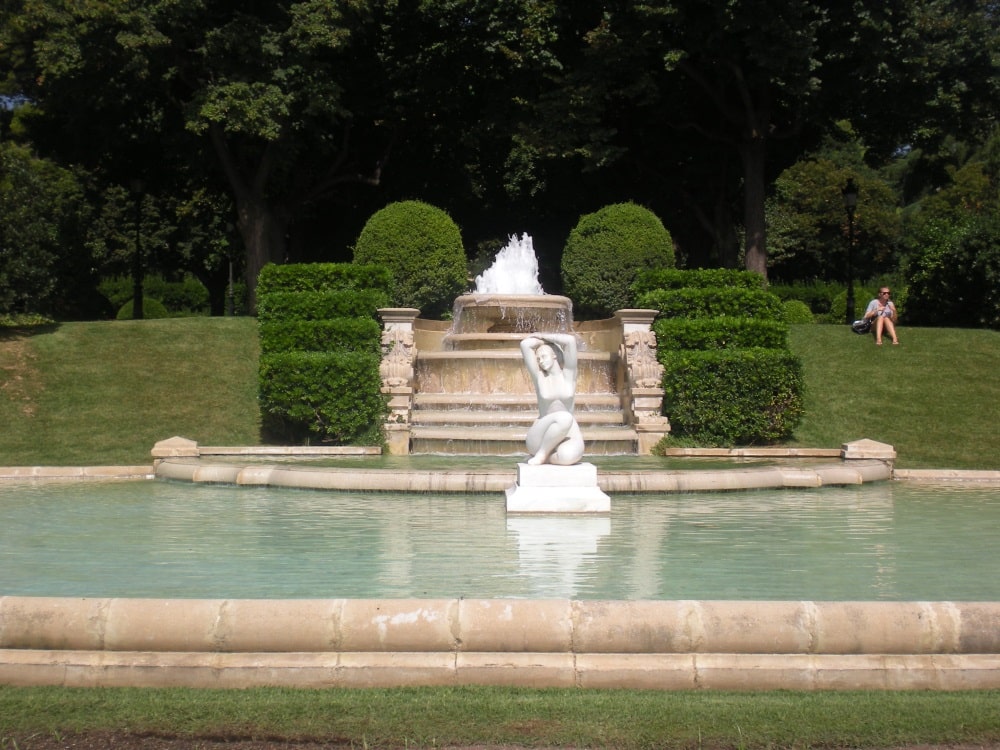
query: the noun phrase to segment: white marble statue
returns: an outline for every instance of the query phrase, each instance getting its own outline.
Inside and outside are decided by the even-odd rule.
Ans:
[[[549,464],[567,466],[578,463],[585,452],[583,436],[573,414],[578,362],[576,338],[571,334],[549,333],[532,333],[520,342],[522,356],[536,388],[539,417],[527,431],[526,444],[531,457],[526,462],[530,465]]]

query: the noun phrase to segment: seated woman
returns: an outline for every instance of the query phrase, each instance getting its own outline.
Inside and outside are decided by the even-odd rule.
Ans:
[[[522,340],[520,346],[525,363],[535,385],[540,416],[527,431],[526,442],[531,457],[526,462],[531,465],[549,464],[560,465],[572,465],[578,463],[584,452],[584,441],[579,427],[573,415],[577,372],[577,347],[575,337],[569,334],[549,333],[533,333]]]
[[[875,341],[877,345],[882,345],[883,330],[888,332],[894,345],[898,345],[899,341],[895,329],[895,323],[897,319],[896,307],[890,298],[891,292],[887,287],[882,287],[879,291],[877,297],[869,302],[864,317],[866,319],[874,318],[873,331],[875,335]]]

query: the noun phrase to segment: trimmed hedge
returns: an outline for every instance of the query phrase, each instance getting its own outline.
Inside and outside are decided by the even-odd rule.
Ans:
[[[438,318],[451,311],[454,299],[466,289],[467,281],[466,257],[459,228],[445,211],[426,203],[411,200],[391,203],[370,217],[359,236],[354,249],[354,262],[360,264],[375,264],[389,268],[392,278],[391,305],[418,308],[424,318]]]
[[[647,292],[658,290],[693,288],[737,288],[753,290],[762,290],[764,286],[763,276],[755,272],[733,269],[695,269],[691,270],[669,269],[656,269],[641,272],[637,275],[633,290],[637,297]]]
[[[783,315],[782,303],[777,297],[760,289],[734,288],[682,288],[653,290],[638,296],[637,307],[659,310],[662,316],[669,318],[675,317],[690,318],[727,316],[781,320]]]
[[[290,319],[316,321],[353,317],[364,317],[375,318],[378,308],[387,306],[385,293],[378,290],[359,290],[314,291],[292,292],[274,292],[261,296],[258,291],[257,317],[259,322],[267,322]]]
[[[805,302],[795,299],[788,299],[783,302],[784,315],[783,316],[784,321],[789,324],[811,324],[816,322],[810,307]]]
[[[724,316],[725,317],[692,319],[682,318],[660,318],[654,322],[653,327],[659,347],[668,350],[705,350],[762,348],[785,349],[788,345],[788,327],[783,321]]]
[[[181,281],[168,281],[158,275],[146,275],[143,280],[143,295],[157,300],[165,307],[169,314],[162,317],[170,317],[177,313],[196,314],[209,312],[209,294],[207,288],[195,277],[186,274]],[[134,280],[128,276],[116,276],[101,280],[97,290],[117,308],[132,300],[134,289]]]
[[[258,278],[257,295],[266,295],[279,292],[310,292],[358,290],[381,291],[385,296],[385,304],[379,306],[387,306],[392,286],[392,277],[388,267],[376,265],[318,263],[304,264],[268,265]]]
[[[381,397],[380,355],[367,352],[322,352],[292,351],[260,355],[260,400],[264,419],[269,436],[295,441],[314,437],[323,442],[338,444],[372,445],[382,443],[381,427],[385,411],[384,401]]]
[[[171,313],[167,309],[160,301],[152,297],[143,295],[142,305],[143,319],[162,319],[171,317]],[[120,306],[116,315],[116,320],[132,320],[134,308],[133,299],[130,298]]]
[[[803,377],[801,361],[788,350],[754,348],[742,350],[659,352],[659,359],[666,369],[664,377],[664,412],[670,417],[673,432],[706,445],[736,445],[767,444],[789,438],[803,415],[802,385]]]
[[[378,321],[370,318],[352,317],[327,320],[285,320],[270,322],[260,322],[258,327],[262,352],[296,351],[330,352],[335,351],[363,351],[380,354],[381,329]]]
[[[665,444],[678,440],[712,446],[725,446],[770,443],[787,438],[801,420],[803,409],[803,383],[801,363],[788,349],[785,307],[779,298],[764,290],[760,274],[726,269],[688,271],[655,271],[644,274],[636,281],[637,307],[658,309],[662,314],[652,325],[657,338],[658,359],[664,366],[663,386],[664,390],[663,412],[671,421],[671,435],[660,443]]]
[[[258,281],[258,327],[261,343],[259,374],[259,398],[262,415],[262,430],[267,440],[369,445],[382,443],[381,430],[387,409],[381,390],[380,362],[381,326],[376,317],[378,308],[388,305],[391,275],[382,267],[349,264],[296,264],[265,266]]]
[[[633,203],[621,203],[607,206],[593,213],[583,216],[568,237],[561,260],[561,272],[565,295],[573,300],[577,318],[610,316],[615,310],[632,307],[634,295],[632,288],[638,273],[643,270],[675,266],[675,260],[671,236],[657,216],[647,209]]]

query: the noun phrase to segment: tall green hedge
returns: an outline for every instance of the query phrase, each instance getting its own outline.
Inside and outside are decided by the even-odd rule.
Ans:
[[[652,328],[657,335],[658,357],[665,369],[663,411],[670,418],[672,435],[712,446],[772,443],[789,437],[803,414],[801,362],[789,351],[783,302],[763,289],[760,275],[735,271],[665,271],[646,274],[636,282],[636,289],[641,289],[636,305],[661,311]]]
[[[392,203],[370,217],[358,238],[354,250],[354,263],[380,265],[389,269],[392,275],[391,305],[418,308],[424,318],[438,318],[451,311],[455,297],[464,292],[467,285],[466,258],[459,228],[446,212],[426,203],[412,200]]]
[[[665,317],[710,318],[721,316],[731,316],[772,320],[782,320],[783,305],[777,297],[760,289],[728,288],[690,288],[653,290],[640,295],[636,303],[638,307],[656,309]]]
[[[258,283],[258,323],[261,346],[259,373],[259,395],[264,439],[291,443],[379,444],[386,410],[379,373],[381,328],[375,311],[389,304],[391,277],[386,268],[369,265],[341,264],[295,264],[282,266],[268,265],[262,270]]]
[[[788,350],[755,348],[708,351],[677,351],[664,353],[660,358],[667,370],[664,377],[664,408],[670,419],[674,434],[687,437],[706,445],[738,445],[767,444],[788,438],[803,416],[802,388],[803,374],[800,360]]]
[[[631,202],[610,205],[582,217],[567,239],[561,262],[561,271],[564,293],[572,299],[577,317],[607,317],[619,309],[634,307],[632,287],[640,271],[674,266],[675,260],[671,236],[657,216],[647,209]]]
[[[755,272],[735,269],[682,269],[664,268],[642,271],[637,274],[633,290],[637,297],[644,293],[656,290],[702,288],[710,287],[721,288],[737,288],[753,290],[762,290],[764,286],[763,276]]]

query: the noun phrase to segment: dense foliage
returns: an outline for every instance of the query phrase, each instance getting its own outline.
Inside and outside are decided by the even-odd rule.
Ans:
[[[960,224],[931,224],[924,228],[922,250],[912,260],[909,270],[909,284],[907,300],[907,320],[919,325],[1000,328],[1000,214],[967,220]]]
[[[647,274],[638,281],[635,287],[646,289],[659,281],[669,288],[652,288],[639,295],[638,305],[661,311],[653,325],[659,361],[664,365],[663,386],[664,390],[663,411],[671,421],[671,435],[665,440],[686,439],[705,445],[741,445],[771,443],[788,438],[803,416],[803,376],[801,364],[788,349],[788,329],[783,302],[760,288],[760,275],[734,271],[692,271]],[[729,280],[727,286],[711,286],[712,281]],[[690,276],[691,286],[684,285],[684,277]]]
[[[379,372],[381,327],[377,319],[377,309],[388,302],[390,278],[386,269],[353,264],[267,265],[260,276],[258,316],[261,345],[259,372],[259,395],[264,439],[295,443],[380,444],[386,406],[380,391],[381,379]]]
[[[64,251],[54,264],[38,242],[24,242],[29,227],[61,216],[48,199],[0,203],[0,225],[22,236],[3,247],[17,273],[66,279],[122,274],[125,257],[143,247],[150,273],[193,272],[209,289],[213,314],[221,314],[229,273],[244,274],[248,310],[254,311],[258,272],[267,262],[344,261],[367,216],[393,201],[416,198],[443,208],[462,226],[470,249],[523,230],[537,238],[543,275],[555,279],[564,239],[583,212],[624,200],[647,206],[668,226],[681,267],[742,266],[792,282],[818,276],[845,281],[845,240],[838,189],[848,175],[862,185],[856,243],[858,275],[898,272],[917,248],[908,220],[916,213],[957,222],[996,203],[996,146],[989,146],[1000,92],[1000,27],[994,0],[862,0],[848,5],[819,0],[675,0],[669,3],[559,2],[555,0],[427,0],[423,2],[276,0],[270,3],[61,0],[8,0],[0,24],[0,143],[16,144],[80,177],[89,220],[62,234]],[[19,300],[18,305],[60,303],[59,315],[90,313],[61,292]]]
[[[657,309],[664,317],[711,318],[722,316],[733,316],[771,320],[782,320],[782,303],[774,294],[758,289],[694,287],[690,288],[655,290],[640,295],[636,304],[642,308]]]
[[[26,147],[0,142],[0,313],[42,312],[64,314],[73,307],[73,300],[91,270],[82,242],[88,208],[82,187],[73,173],[50,161],[35,158]]]
[[[670,418],[673,434],[691,439],[702,445],[748,445],[773,443],[789,437],[803,415],[803,375],[801,361],[791,351],[768,349],[728,349],[715,351],[681,351],[663,355],[661,360],[667,367],[664,383],[664,409]]]
[[[370,217],[357,240],[354,250],[354,263],[381,265],[389,269],[393,278],[391,302],[394,306],[419,308],[425,318],[438,318],[450,311],[454,298],[463,292],[466,286],[466,263],[460,230],[445,211],[420,201],[403,201],[388,205]]]
[[[564,249],[561,264],[564,293],[573,299],[577,316],[583,317],[608,317],[616,310],[634,306],[632,286],[639,271],[673,266],[675,262],[671,237],[658,217],[647,209],[632,203],[610,205],[582,217],[570,234]]]

